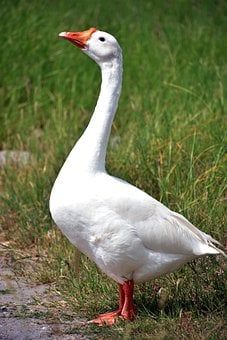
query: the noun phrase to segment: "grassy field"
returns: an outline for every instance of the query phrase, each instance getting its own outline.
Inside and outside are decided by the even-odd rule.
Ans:
[[[227,26],[227,1],[185,1],[181,0],[163,1],[88,1],[38,1],[0,1],[1,7],[0,19],[2,28],[1,37],[0,118],[1,150],[25,150],[32,153],[32,160],[28,166],[8,166],[1,169],[1,226],[8,238],[14,241],[16,247],[40,253],[43,259],[33,278],[39,282],[56,282],[56,286],[73,310],[87,317],[114,307],[117,296],[116,285],[97,271],[94,265],[78,254],[54,226],[48,211],[48,203],[51,187],[66,156],[82,132],[89,120],[96,101],[100,82],[100,72],[95,64],[71,45],[56,38],[59,32],[67,30],[82,30],[93,26],[109,32],[116,36],[123,49],[124,57],[124,75],[123,90],[118,112],[113,127],[108,153],[108,171],[133,183],[176,211],[182,213],[201,229],[224,243],[224,214],[225,194],[224,141],[226,130],[224,123],[225,107],[224,88],[226,84],[227,60],[226,38]],[[139,315],[134,323],[120,323],[110,329],[89,327],[99,338],[154,339],[220,339],[224,338],[224,263],[221,258],[207,257],[185,266],[177,272],[136,287],[136,302]]]

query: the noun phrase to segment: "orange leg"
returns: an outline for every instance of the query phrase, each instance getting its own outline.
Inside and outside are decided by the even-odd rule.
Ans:
[[[128,281],[123,284],[123,288],[125,296],[125,299],[123,307],[120,315],[125,319],[128,320],[132,321],[135,317],[136,313],[135,308],[133,301],[134,282],[131,280],[129,281]]]
[[[119,308],[115,311],[102,314],[98,315],[98,317],[93,320],[89,321],[89,323],[94,323],[100,325],[98,326],[107,325],[112,325],[116,322],[118,317],[120,316],[127,320],[133,320],[135,316],[135,308],[133,302],[133,294],[134,284],[132,280],[124,282],[124,284],[119,284]]]

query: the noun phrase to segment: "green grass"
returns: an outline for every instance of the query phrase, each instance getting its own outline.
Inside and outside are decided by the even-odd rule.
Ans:
[[[11,165],[1,169],[2,212],[1,223],[5,233],[20,247],[36,248],[46,259],[35,276],[37,280],[44,282],[55,281],[63,296],[79,314],[90,317],[109,308],[114,308],[117,295],[115,284],[98,272],[93,264],[83,257],[79,266],[79,256],[71,245],[55,230],[48,211],[48,202],[52,184],[66,156],[88,122],[96,101],[100,82],[100,71],[92,61],[71,45],[56,38],[59,32],[67,30],[81,30],[94,26],[108,31],[117,37],[123,49],[124,57],[124,84],[118,112],[114,123],[108,154],[107,167],[109,172],[130,181],[167,205],[172,209],[183,214],[204,231],[224,243],[224,210],[226,182],[224,157],[226,128],[224,124],[227,48],[226,50],[227,6],[225,1],[186,1],[181,0],[163,1],[54,1],[25,1],[0,1],[1,40],[0,115],[0,140],[2,149],[27,150],[33,154],[32,163],[25,167]],[[134,324],[121,324],[113,327],[110,336],[128,338],[201,338],[220,339],[223,335],[224,286],[223,261],[212,257],[201,259],[175,273],[137,287],[136,298],[138,317]],[[107,336],[105,329],[97,329],[97,336]],[[160,297],[160,287],[164,295]]]

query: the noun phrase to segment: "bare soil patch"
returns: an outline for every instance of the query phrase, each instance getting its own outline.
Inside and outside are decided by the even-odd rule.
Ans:
[[[7,246],[7,242],[0,242],[0,339],[8,340],[13,339],[22,340],[43,339],[64,339],[62,340],[78,339],[82,340],[91,339],[91,335],[86,335],[87,329],[83,322],[87,321],[80,318],[67,308],[67,304],[57,292],[53,284],[36,284],[24,277],[20,276],[15,268],[15,260],[12,254],[12,250]],[[30,269],[29,264],[27,264],[28,272]],[[24,269],[26,271],[26,262]]]

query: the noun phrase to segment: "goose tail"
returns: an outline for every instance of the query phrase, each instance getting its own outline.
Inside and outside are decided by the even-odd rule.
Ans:
[[[216,240],[212,237],[211,236],[204,233],[204,236],[206,236],[206,239],[208,248],[207,253],[210,254],[220,254],[227,258],[227,255],[224,250],[223,250],[224,248],[221,243]],[[222,247],[223,249],[221,249]]]
[[[181,227],[182,228],[188,232],[190,232],[194,239],[198,241],[195,254],[198,255],[219,254],[223,255],[226,259],[227,258],[226,251],[225,253],[224,248],[222,244],[216,240],[211,236],[210,235],[203,232],[197,228],[183,216],[177,213],[173,213],[174,218]]]

